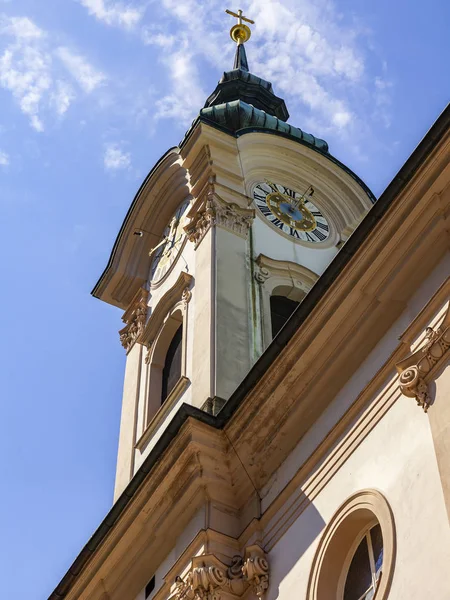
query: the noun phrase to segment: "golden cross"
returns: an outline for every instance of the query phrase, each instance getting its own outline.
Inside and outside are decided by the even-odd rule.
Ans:
[[[245,21],[251,24],[252,24],[256,23],[252,20],[247,18],[248,17],[243,16],[243,10],[239,9],[237,14],[227,9],[226,13],[238,19],[238,24],[242,26],[242,21]]]

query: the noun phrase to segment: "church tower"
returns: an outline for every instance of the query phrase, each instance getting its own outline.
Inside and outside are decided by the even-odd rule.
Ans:
[[[135,196],[116,241],[107,266],[93,291],[94,296],[124,310],[120,339],[127,353],[115,494],[117,499],[157,443],[183,402],[216,415],[324,271],[375,201],[371,192],[355,174],[329,153],[328,143],[288,123],[289,114],[284,100],[276,95],[270,82],[250,72],[245,43],[250,37],[249,21],[241,12],[229,13],[239,21],[229,32],[237,46],[233,69],[225,72],[178,147],[170,148],[152,169]]]
[[[127,352],[114,504],[48,600],[374,600],[450,598],[450,444],[450,108],[445,110],[377,201],[361,180],[329,153],[328,143],[288,123],[288,109],[269,82],[251,73],[245,50],[252,22],[239,11],[230,33],[237,46],[233,69],[225,72],[179,145],[167,151],[149,173],[131,204],[106,267],[92,294],[124,311],[120,339]]]

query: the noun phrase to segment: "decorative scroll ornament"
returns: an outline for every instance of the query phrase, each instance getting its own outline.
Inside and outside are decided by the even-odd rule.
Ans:
[[[428,388],[428,384],[431,380],[436,367],[443,362],[450,348],[450,303],[444,318],[440,326],[435,330],[429,326],[426,330],[424,344],[420,348],[405,359],[396,365],[399,376],[400,391],[407,397],[415,398],[418,405],[422,407],[425,413],[429,409],[431,402]]]
[[[183,580],[180,576],[176,577],[170,600],[220,600],[224,597],[228,599],[240,598],[250,586],[260,599],[268,588],[269,578],[269,565],[260,546],[253,546],[246,549],[244,559],[239,554],[233,557],[232,564],[228,567],[213,555],[205,555],[192,558],[192,567]]]
[[[184,228],[190,241],[198,245],[211,227],[215,225],[224,228],[246,238],[247,234],[255,215],[255,210],[242,208],[237,203],[229,203],[219,197],[214,190],[214,185],[210,183],[205,202],[200,205],[195,215],[193,215],[188,225]]]
[[[270,276],[271,275],[269,270],[263,267],[258,267],[256,271],[254,276],[256,281],[261,284],[264,284],[265,282]]]
[[[130,350],[144,329],[147,315],[147,305],[149,292],[142,288],[136,295],[128,308],[122,317],[122,319],[126,325],[124,328],[119,331],[120,341],[127,352]]]
[[[183,290],[182,295],[182,300],[185,307],[189,303],[192,297],[192,293],[188,287],[187,287]]]
[[[269,564],[262,550],[259,546],[253,546],[246,549],[246,557],[242,567],[242,571],[244,578],[249,584],[258,598],[262,598],[269,585]]]

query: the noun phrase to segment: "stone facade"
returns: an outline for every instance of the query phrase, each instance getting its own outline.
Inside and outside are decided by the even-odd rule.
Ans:
[[[372,527],[379,524],[385,553],[377,577],[375,598],[450,598],[450,531],[447,523],[450,512],[450,369],[449,307],[450,113],[446,111],[368,215],[372,202],[365,188],[343,167],[303,143],[255,131],[237,138],[199,122],[180,149],[168,152],[136,203],[125,227],[161,231],[184,199],[190,198],[183,240],[161,283],[151,281],[150,242],[124,235],[98,288],[99,297],[125,310],[121,340],[128,351],[116,483],[116,503],[102,525],[54,593],[50,600],[214,600],[261,599],[344,600],[346,577],[357,546]],[[332,233],[321,249],[294,242],[271,227],[251,206],[252,187],[265,177],[281,181],[299,190],[314,185],[320,207],[331,223]],[[163,406],[153,403],[170,339],[182,327],[181,378]],[[302,303],[274,341],[270,333],[270,297],[276,293],[297,298]],[[152,224],[147,221],[157,200],[162,207]]]

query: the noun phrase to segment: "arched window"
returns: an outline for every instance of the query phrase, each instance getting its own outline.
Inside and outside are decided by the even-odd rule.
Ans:
[[[270,298],[271,324],[272,328],[272,338],[275,337],[285,324],[299,304],[300,303],[284,296],[276,295],[272,295]]]
[[[345,501],[330,520],[323,533],[313,560],[306,600],[387,600],[393,576],[396,550],[396,539],[393,515],[388,503],[381,493],[376,490],[363,490],[356,493]]]
[[[344,595],[343,600],[368,600],[372,599],[376,591],[381,572],[383,560],[383,542],[380,524],[377,524],[366,532],[363,538],[359,544],[352,558],[345,582]]]
[[[162,375],[161,404],[163,404],[180,379],[182,372],[182,332],[183,326],[181,324],[176,331],[168,348],[165,359]]]

